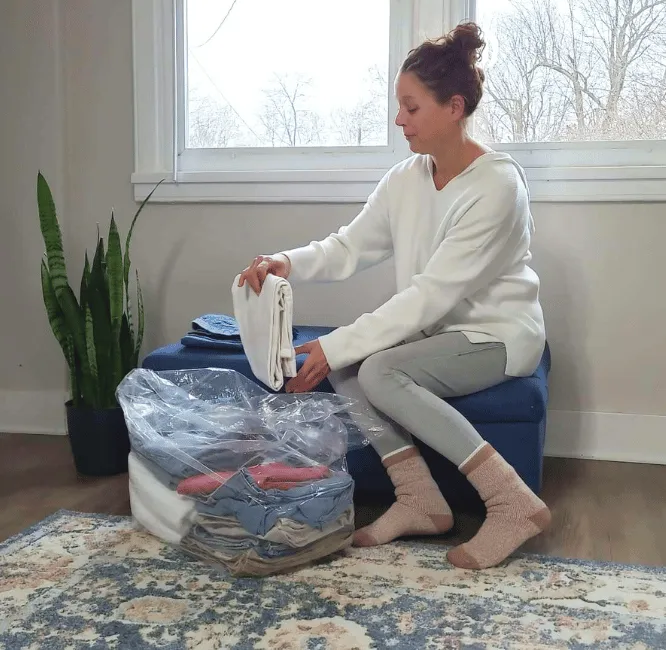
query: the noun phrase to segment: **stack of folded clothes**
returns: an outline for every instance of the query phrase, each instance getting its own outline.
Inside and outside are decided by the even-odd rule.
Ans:
[[[182,477],[171,474],[173,466],[160,465],[161,457],[147,458],[133,450],[130,454],[129,470],[131,507],[134,518],[148,531],[170,543],[177,544],[194,556],[223,565],[236,575],[269,575],[293,568],[334,553],[350,545],[354,528],[353,481],[346,471],[334,471],[323,465],[301,467],[275,462]]]
[[[331,472],[326,466],[292,467],[279,462],[243,468],[239,471],[190,477],[179,484],[177,493],[194,497],[197,514],[194,526],[181,543],[185,549],[202,558],[220,562],[237,574],[266,575],[288,569],[331,554],[350,545],[354,527],[353,486],[351,477],[345,472]]]
[[[243,349],[238,323],[234,317],[228,315],[211,313],[202,315],[192,321],[190,331],[181,338],[181,345],[188,347],[216,349],[232,351],[233,350],[242,351]],[[293,328],[294,339],[298,333],[297,328]]]
[[[349,411],[351,400],[330,394],[273,395],[239,373],[223,369],[195,369],[157,372],[141,368],[131,371],[120,384],[117,394],[127,422],[131,448],[129,459],[129,487],[132,512],[136,521],[151,533],[196,557],[227,568],[234,575],[269,575],[304,565],[350,546],[354,529],[353,479],[345,469],[352,415]]]

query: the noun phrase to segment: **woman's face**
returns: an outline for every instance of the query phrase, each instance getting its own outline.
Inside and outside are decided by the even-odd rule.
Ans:
[[[440,104],[430,90],[411,72],[398,74],[395,84],[395,92],[399,108],[395,121],[396,125],[402,129],[412,152],[423,154],[432,154],[441,150],[459,130],[461,121],[464,116],[464,99],[460,96],[454,96],[445,104]]]

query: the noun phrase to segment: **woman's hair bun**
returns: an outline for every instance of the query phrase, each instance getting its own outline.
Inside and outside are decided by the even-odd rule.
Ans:
[[[445,50],[454,51],[462,57],[466,63],[473,66],[477,64],[481,57],[481,53],[485,46],[485,42],[480,28],[476,23],[470,22],[459,24],[444,38],[449,42],[444,44]]]

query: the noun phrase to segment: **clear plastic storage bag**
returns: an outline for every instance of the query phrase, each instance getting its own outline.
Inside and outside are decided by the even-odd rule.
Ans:
[[[149,532],[199,558],[221,565],[235,575],[267,575],[291,569],[329,555],[350,545],[354,528],[353,481],[347,470],[345,454],[351,449],[369,444],[370,439],[384,433],[384,422],[361,409],[356,401],[333,393],[272,394],[234,370],[204,369],[169,371],[135,369],[126,376],[117,389],[117,397],[123,410],[130,437],[129,482],[132,513],[136,521]]]

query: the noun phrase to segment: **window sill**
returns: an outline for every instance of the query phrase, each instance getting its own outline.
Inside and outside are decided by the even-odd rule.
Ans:
[[[365,170],[230,172],[179,172],[177,182],[167,174],[136,174],[132,176],[135,200],[142,201],[162,178],[167,178],[151,197],[151,202],[176,203],[364,203],[384,174],[384,170]]]
[[[150,199],[154,203],[364,203],[386,171],[384,169],[357,170],[256,172],[195,172],[179,173],[177,182],[169,178],[169,173],[137,174],[132,175],[135,201],[142,201],[160,180],[167,178]],[[532,202],[592,202],[596,203],[615,202],[666,202],[666,166],[585,167],[535,167],[526,169]]]

